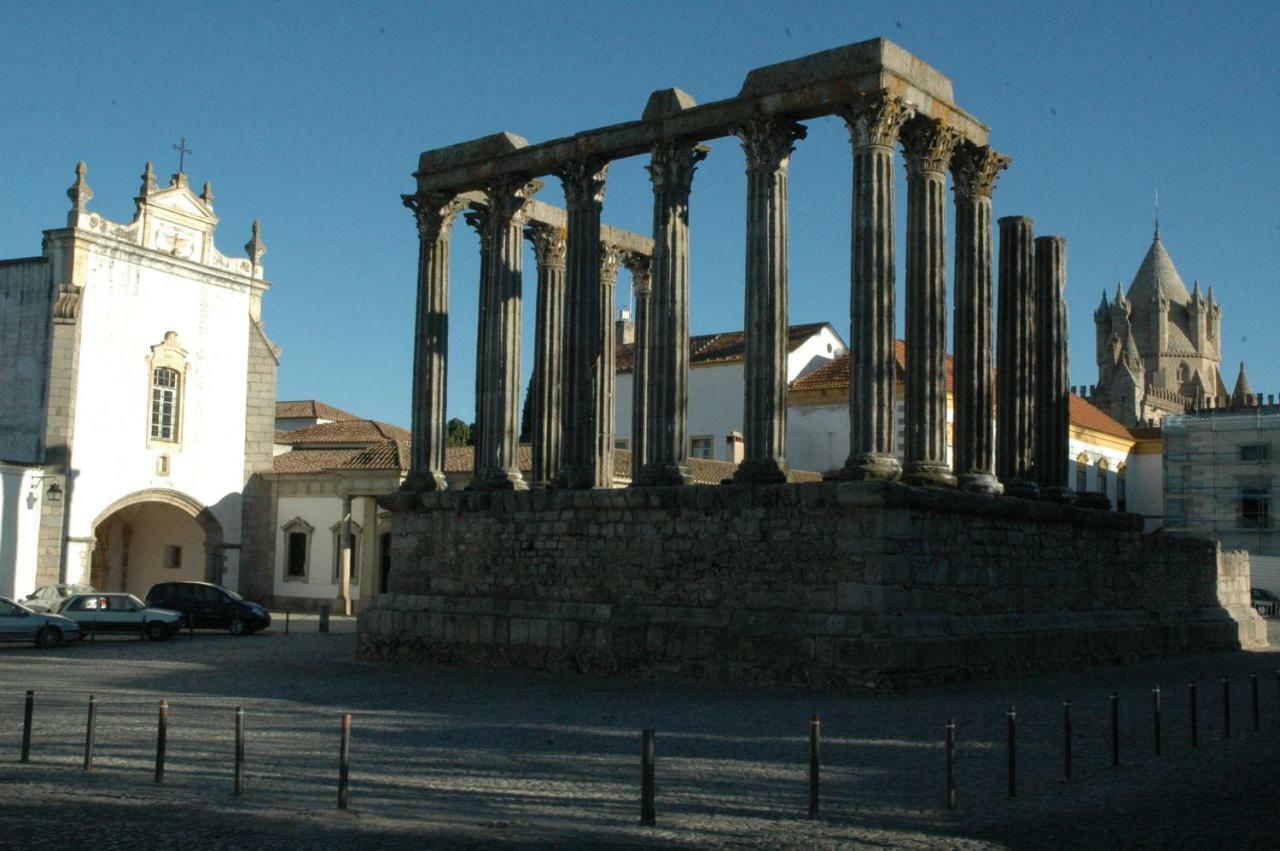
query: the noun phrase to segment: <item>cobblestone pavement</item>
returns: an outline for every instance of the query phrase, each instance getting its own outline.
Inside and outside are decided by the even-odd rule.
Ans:
[[[528,846],[1088,848],[1092,847],[1271,848],[1280,753],[1280,652],[1219,654],[877,696],[366,664],[353,659],[354,635],[297,630],[285,637],[278,622],[270,633],[243,638],[211,633],[160,643],[117,638],[46,652],[24,647],[0,647],[0,848],[92,843],[94,848],[363,848]],[[638,732],[645,727],[657,729],[657,828],[638,825]],[[822,715],[822,818],[806,819],[807,721],[813,712]],[[339,717],[353,712],[351,810],[335,808]],[[953,813],[943,807],[943,728],[949,717],[957,723],[958,807]],[[246,709],[246,794],[232,796],[233,713],[238,704]],[[165,696],[171,707],[166,783],[152,783],[157,702]],[[1019,720],[1017,799],[1005,798],[1006,708],[1013,704]],[[23,691],[36,690],[32,763],[19,764]],[[87,699],[92,692],[99,701],[94,769],[82,771]],[[1073,700],[1073,778],[1062,781],[1062,699]],[[1120,694],[1121,768],[1109,768],[1109,698]],[[1162,685],[1162,756],[1153,754],[1151,686]],[[1187,683],[1198,682],[1199,748],[1190,748]],[[1221,677],[1230,676],[1232,736],[1222,737]],[[1261,732],[1253,731],[1249,673],[1260,674]]]

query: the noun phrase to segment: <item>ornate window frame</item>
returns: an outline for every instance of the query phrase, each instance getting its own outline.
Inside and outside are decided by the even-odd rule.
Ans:
[[[185,405],[190,365],[187,351],[178,344],[176,332],[167,330],[162,341],[150,347],[150,353],[147,357],[147,404],[146,431],[148,447],[162,447],[181,446],[185,421]],[[156,378],[160,370],[171,370],[174,374],[172,432],[167,436],[160,436],[155,433],[156,406],[162,401],[156,396],[157,391],[165,389],[157,387]]]
[[[286,582],[309,582],[309,572],[313,535],[315,531],[314,527],[299,516],[280,527],[284,534],[284,556],[281,567],[281,577]],[[301,534],[305,536],[304,554],[301,575],[290,574],[290,540],[292,534]]]

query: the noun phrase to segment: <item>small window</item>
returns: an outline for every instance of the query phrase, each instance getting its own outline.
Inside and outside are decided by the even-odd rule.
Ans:
[[[305,578],[306,572],[308,535],[303,532],[291,532],[288,536],[288,552],[286,577],[291,578]]]
[[[624,450],[629,450],[629,438],[615,438],[615,449]]]
[[[690,446],[690,456],[694,458],[709,459],[713,458],[713,440],[711,436],[699,436],[691,438]]]
[[[161,476],[168,476],[170,473],[170,459],[168,453],[161,453],[156,460],[156,475]]]
[[[1127,509],[1126,476],[1127,464],[1120,464],[1117,469],[1116,476],[1116,500],[1117,510],[1124,513]]]
[[[176,370],[166,367],[160,367],[153,370],[151,401],[151,439],[169,442],[177,442],[180,393],[180,376]]]
[[[1239,527],[1246,529],[1269,529],[1269,487],[1250,487],[1241,489],[1238,505]]]
[[[1087,460],[1086,456],[1082,455],[1077,458],[1076,465],[1076,491],[1084,494],[1087,490]]]
[[[165,568],[177,570],[182,568],[182,547],[178,545],[167,545],[165,548]]]
[[[1269,460],[1269,444],[1253,444],[1239,446],[1240,461],[1264,461]]]

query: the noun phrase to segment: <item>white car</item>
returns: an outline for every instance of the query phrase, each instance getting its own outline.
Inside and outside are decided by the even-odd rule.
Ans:
[[[62,602],[58,610],[59,615],[75,621],[80,625],[82,638],[89,634],[122,634],[138,636],[144,635],[151,640],[160,640],[170,637],[180,629],[184,618],[180,612],[157,608],[150,608],[137,597],[126,593],[94,593],[73,595]]]
[[[96,590],[90,585],[84,584],[50,584],[38,588],[32,593],[20,601],[22,605],[34,612],[55,612],[64,599],[74,594],[81,593],[92,593]]]
[[[80,626],[74,621],[56,614],[37,613],[8,598],[0,597],[0,641],[32,641],[42,648],[56,647],[64,641],[77,639],[80,635]]]

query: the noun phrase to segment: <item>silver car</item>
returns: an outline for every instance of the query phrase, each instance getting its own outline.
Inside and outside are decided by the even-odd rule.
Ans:
[[[64,599],[74,594],[81,593],[92,593],[96,590],[89,584],[52,584],[39,587],[32,593],[20,601],[22,605],[34,612],[52,612],[56,611]]]
[[[0,597],[0,641],[33,641],[42,648],[56,647],[65,640],[73,640],[80,637],[80,625],[74,621],[56,614],[36,613],[8,598]]]
[[[73,595],[62,602],[57,611],[62,617],[72,619],[80,625],[82,638],[90,634],[121,634],[137,636],[143,635],[152,640],[160,640],[170,637],[181,627],[183,616],[180,612],[164,609],[147,607],[145,603],[135,596],[125,593],[95,593]]]

